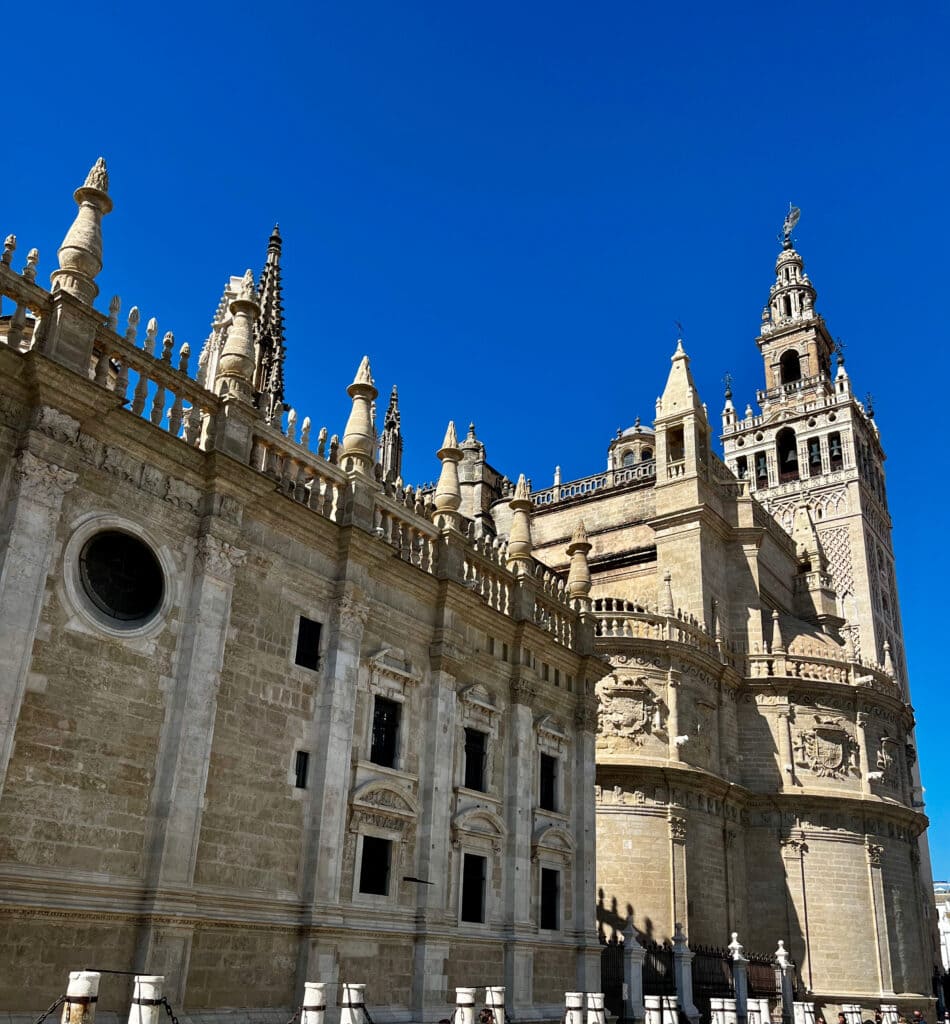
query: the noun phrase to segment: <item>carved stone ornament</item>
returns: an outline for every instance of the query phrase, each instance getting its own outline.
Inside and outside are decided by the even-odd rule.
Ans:
[[[675,841],[685,841],[687,830],[687,823],[685,818],[674,816],[669,819],[670,833],[671,839]]]
[[[879,749],[876,758],[876,764],[886,780],[892,780],[897,773],[897,740],[885,734],[881,736]]]
[[[233,582],[235,570],[245,562],[246,552],[210,534],[204,534],[198,541],[196,552],[197,568],[200,573],[210,575],[226,582]]]
[[[77,474],[64,468],[46,461],[27,451],[22,451],[18,456],[15,475],[20,495],[25,497],[52,510],[58,509],[64,496],[74,485],[77,479]]]
[[[804,729],[797,733],[795,742],[796,764],[800,767],[808,769],[820,778],[843,778],[854,766],[855,744],[851,736],[842,726],[842,719],[814,715],[814,726],[810,729]]]
[[[61,443],[73,445],[79,437],[80,422],[54,407],[42,406],[37,411],[35,424],[37,429],[46,435]]]
[[[510,696],[512,703],[521,704],[531,704],[537,695],[537,688],[532,682],[520,677],[512,680],[509,685]]]
[[[883,846],[869,842],[867,844],[867,852],[869,864],[875,867],[881,866],[885,850]]]
[[[599,729],[599,712],[597,700],[593,697],[582,697],[574,708],[574,723],[579,730],[594,733]]]
[[[369,608],[364,604],[357,601],[351,597],[345,596],[339,600],[337,612],[340,632],[353,637],[360,637],[369,614]]]
[[[639,747],[650,735],[662,732],[664,720],[664,706],[642,678],[635,681],[627,680],[615,683],[608,681],[599,687],[598,729],[602,738],[623,737]]]

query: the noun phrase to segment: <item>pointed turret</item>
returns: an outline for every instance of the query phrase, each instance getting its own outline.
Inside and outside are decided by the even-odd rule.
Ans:
[[[102,269],[102,244],[101,221],[114,207],[108,193],[109,181],[105,160],[100,156],[89,172],[83,185],[75,191],[74,198],[79,210],[58,251],[59,267],[51,276],[52,291],[62,291],[72,295],[87,305],[92,305],[99,291],[94,279]]]
[[[382,476],[384,481],[391,482],[400,476],[403,447],[403,441],[401,433],[397,386],[393,385],[388,406],[385,415],[383,429],[380,442],[379,459],[382,469]]]
[[[733,395],[731,387],[731,381],[727,380],[724,398],[724,405],[722,413],[722,423],[724,431],[729,428],[735,425],[737,418],[735,408],[733,402]]]
[[[461,494],[459,482],[458,465],[462,457],[462,452],[459,447],[454,422],[450,421],[441,447],[437,453],[442,465],[434,497],[435,514],[434,521],[440,527],[458,527],[459,519],[458,512],[461,502]]]
[[[279,417],[284,405],[284,384],[283,371],[285,355],[285,336],[280,258],[283,243],[276,223],[268,242],[266,260],[259,279],[259,289],[261,311],[255,327],[256,358],[255,387],[260,395],[260,406],[267,420]]]
[[[781,629],[780,619],[780,615],[777,609],[774,609],[772,613],[772,624],[770,653],[774,654],[779,653],[785,653],[786,649]]]
[[[671,359],[672,364],[664,391],[658,403],[658,418],[664,418],[691,410],[699,415],[705,422],[705,413],[690,368],[690,360],[684,349],[682,339],[678,339],[676,349]]]
[[[589,541],[584,522],[581,518],[575,527],[570,543],[567,548],[567,554],[571,558],[567,582],[567,590],[570,598],[587,605],[591,588],[591,575],[588,560],[588,555],[592,546]]]
[[[508,568],[521,575],[528,573],[531,565],[533,548],[530,523],[532,504],[525,476],[521,474],[509,503],[512,515],[508,547]]]
[[[254,324],[260,310],[252,272],[247,269],[237,295],[229,304],[232,320],[219,358],[214,385],[215,392],[223,397],[235,399],[252,406],[255,398],[254,386],[254,345],[253,338]]]
[[[340,460],[345,470],[366,473],[371,471],[376,441],[376,435],[372,412],[372,405],[378,394],[373,380],[368,356],[364,356],[352,384],[348,387],[347,392],[352,400],[352,408],[344,431]]]
[[[660,610],[661,614],[668,616],[673,616],[675,612],[671,581],[672,577],[671,571],[667,569],[664,573],[663,578],[663,586],[661,595]]]

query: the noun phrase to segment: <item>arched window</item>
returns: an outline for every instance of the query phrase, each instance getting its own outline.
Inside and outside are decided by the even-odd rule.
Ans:
[[[829,451],[829,466],[832,471],[841,469],[843,465],[843,452],[840,433],[836,432],[829,435],[828,439]]]
[[[628,450],[623,453],[622,460],[622,465],[624,468],[633,466],[635,462],[635,455],[633,451]]]
[[[780,483],[799,479],[799,469],[796,433],[790,428],[786,427],[779,431],[776,437],[776,453],[778,464]]]
[[[780,364],[780,376],[782,384],[792,383],[801,379],[801,370],[799,354],[794,349],[790,349],[781,355]]]
[[[654,458],[654,454],[652,449],[648,447],[644,447],[641,451],[641,461],[644,462],[652,460]]]

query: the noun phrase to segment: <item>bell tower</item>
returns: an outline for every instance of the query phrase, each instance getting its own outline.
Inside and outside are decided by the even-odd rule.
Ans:
[[[792,537],[799,555],[801,588],[811,586],[815,621],[833,625],[835,619],[844,620],[842,633],[857,658],[884,666],[907,694],[906,668],[883,466],[885,458],[871,405],[855,399],[841,352],[815,308],[816,293],[791,236],[800,212],[793,207],[785,221],[782,245],[756,343],[764,359],[765,387],[757,392],[758,413],[749,404],[740,417],[728,392],[722,419],[724,456],[728,466]],[[832,587],[823,587],[815,572],[830,574]],[[832,588],[837,607],[829,610],[827,594]]]

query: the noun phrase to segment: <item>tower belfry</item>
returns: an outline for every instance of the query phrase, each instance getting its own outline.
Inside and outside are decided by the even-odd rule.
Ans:
[[[842,354],[815,308],[816,292],[793,242],[788,220],[756,343],[764,359],[765,387],[756,393],[760,412],[738,417],[729,400],[724,411],[722,439],[726,463],[740,479],[748,481],[749,490],[792,536],[800,537],[804,522],[813,526],[815,551],[826,561],[837,603],[837,615],[828,616],[827,599],[822,599],[825,623],[838,617],[857,656],[882,665],[888,643],[896,680],[906,692],[907,683],[883,465],[885,457],[871,410],[854,397]],[[815,557],[808,563],[814,572]]]

